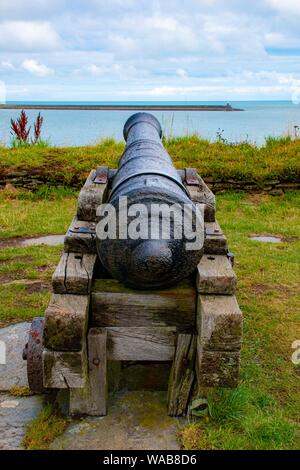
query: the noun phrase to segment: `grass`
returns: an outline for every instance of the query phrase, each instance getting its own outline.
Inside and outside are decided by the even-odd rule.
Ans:
[[[239,387],[234,390],[219,389],[210,393],[208,398],[209,412],[208,416],[191,423],[180,431],[183,449],[298,449],[300,445],[299,422],[300,397],[299,388],[299,367],[292,363],[292,343],[300,338],[300,192],[291,192],[277,197],[263,194],[224,194],[217,197],[217,217],[228,238],[230,248],[236,255],[235,269],[239,280],[237,296],[244,315],[244,344],[242,352],[241,379]],[[49,299],[51,278],[63,247],[37,247],[0,249],[0,321],[2,325],[42,315]],[[0,196],[1,206],[1,232],[5,237],[17,235],[16,223],[24,236],[46,233],[63,233],[67,228],[74,213],[76,202],[75,195],[60,189],[52,190],[50,195],[45,188],[39,195],[19,192],[12,194],[2,191]],[[65,425],[51,408],[47,408],[30,429],[26,443],[26,448],[46,448],[54,435],[63,430]],[[248,237],[253,233],[280,235],[284,241],[279,244],[269,244],[252,241]],[[42,287],[36,290],[29,282],[39,281]],[[22,224],[18,219],[23,216]]]
[[[52,403],[48,403],[42,410],[37,418],[31,422],[26,431],[26,434],[23,440],[23,445],[26,450],[47,450],[52,442],[58,435],[62,434],[68,425],[69,421],[60,415],[56,408]]]
[[[210,393],[208,401],[209,409],[209,418],[192,423],[180,432],[184,449],[298,449],[300,444],[299,419],[300,400],[299,385],[299,370],[291,361],[292,350],[291,346],[293,341],[300,338],[300,193],[290,193],[280,197],[273,197],[265,195],[255,195],[229,194],[218,197],[218,219],[230,242],[230,247],[237,256],[235,268],[239,281],[237,297],[244,315],[244,344],[242,352],[241,375],[241,382],[238,388],[234,390],[221,389]],[[249,240],[248,236],[253,233],[281,235],[285,241],[281,244],[266,244]]]
[[[266,182],[274,179],[283,182],[299,182],[300,170],[300,139],[291,139],[290,137],[268,138],[262,148],[247,142],[236,144],[221,142],[210,142],[195,135],[185,137],[164,139],[164,143],[178,168],[189,167],[197,168],[202,177],[225,181],[229,179],[241,181],[253,181],[262,185]],[[0,148],[0,179],[5,179],[9,174],[20,173],[41,179],[46,183],[80,187],[83,183],[91,168],[101,165],[116,167],[119,159],[124,149],[124,144],[110,139],[105,139],[95,146],[60,148],[49,147],[43,148],[37,146],[11,149],[5,148]]]

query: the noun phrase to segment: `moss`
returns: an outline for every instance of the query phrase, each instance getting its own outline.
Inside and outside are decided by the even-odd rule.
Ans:
[[[29,387],[21,386],[14,386],[9,390],[9,394],[16,397],[25,397],[34,395],[34,392],[31,391]]]
[[[23,441],[23,445],[26,450],[47,450],[54,439],[64,432],[69,422],[66,418],[62,417],[53,404],[47,404],[36,419],[29,424]]]

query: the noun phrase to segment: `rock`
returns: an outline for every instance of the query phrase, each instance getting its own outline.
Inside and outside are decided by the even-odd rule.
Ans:
[[[28,424],[37,417],[42,408],[42,398],[39,396],[24,397],[15,399],[14,397],[6,394],[0,394],[0,450],[17,450],[22,448],[21,444]]]
[[[24,347],[28,340],[28,335],[31,324],[27,322],[25,323],[20,323],[0,329],[0,345],[3,344],[1,349],[5,349],[5,357],[0,359],[0,391],[9,391],[14,385],[28,387],[27,374],[27,363],[22,358],[22,352]]]
[[[72,423],[63,435],[58,437],[51,445],[51,449],[56,450],[171,450],[180,450],[177,440],[178,419],[167,417],[167,401],[165,392],[119,392],[119,393],[111,395],[107,415],[99,418],[91,417]]]

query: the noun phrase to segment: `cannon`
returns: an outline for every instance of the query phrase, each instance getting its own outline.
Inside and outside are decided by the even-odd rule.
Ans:
[[[118,169],[112,181],[112,189],[107,202],[117,210],[117,220],[120,220],[120,198],[126,198],[127,204],[125,217],[128,225],[130,220],[128,214],[135,204],[142,220],[138,221],[146,227],[146,233],[143,239],[130,238],[130,234],[119,231],[114,238],[108,237],[104,239],[97,238],[97,248],[101,262],[111,275],[125,284],[137,288],[163,288],[171,285],[188,276],[197,266],[202,255],[203,236],[197,249],[187,250],[185,245],[188,241],[183,230],[176,231],[175,223],[182,229],[185,214],[183,206],[190,207],[191,227],[198,228],[198,234],[204,229],[202,215],[191,200],[179,174],[174,167],[171,158],[163,146],[161,141],[162,129],[157,119],[149,113],[137,113],[128,119],[124,127],[124,137],[127,144],[124,152],[120,159]],[[162,229],[164,222],[172,224],[166,238]],[[151,222],[153,228],[153,221],[157,228],[156,239],[151,238]],[[172,207],[177,210],[172,212],[173,220],[169,217]],[[157,216],[157,221],[150,220]],[[115,221],[116,215],[114,211],[113,216]]]
[[[92,170],[79,194],[77,210],[64,239],[64,250],[52,278],[52,295],[44,317],[37,317],[33,320],[23,355],[26,360],[29,386],[36,393],[69,389],[69,414],[101,416],[107,414],[107,390],[129,386],[130,374],[136,366],[145,379],[139,385],[139,389],[147,389],[153,368],[160,366],[163,380],[157,387],[168,390],[167,412],[171,416],[185,415],[197,403],[203,404],[203,400],[192,400],[205,397],[206,390],[213,387],[234,387],[238,385],[240,353],[242,338],[242,315],[235,296],[237,279],[233,269],[233,254],[228,250],[227,240],[215,217],[215,197],[196,170],[191,168],[175,170],[169,155],[162,144],[162,130],[157,119],[148,113],[137,113],[128,119],[124,127],[125,148],[117,169],[100,166]],[[163,222],[169,222],[168,231],[163,228]],[[185,217],[189,220],[185,231]]]

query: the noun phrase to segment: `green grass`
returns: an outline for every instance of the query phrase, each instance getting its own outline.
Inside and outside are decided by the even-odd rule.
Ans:
[[[300,446],[299,423],[300,396],[299,387],[299,369],[291,361],[293,341],[300,339],[300,192],[280,196],[236,194],[225,194],[217,196],[217,218],[228,238],[230,248],[236,255],[235,269],[239,280],[237,296],[244,315],[244,343],[242,353],[240,386],[234,390],[219,389],[208,394],[209,416],[192,423],[181,431],[182,446],[187,449],[296,449]],[[42,247],[0,249],[0,321],[2,325],[42,315],[49,301],[51,276],[59,259],[62,247]],[[47,188],[39,194],[19,193],[9,194],[1,192],[1,231],[6,237],[17,235],[16,224],[24,236],[45,233],[63,233],[67,228],[74,213],[76,202],[75,195],[60,189],[47,193]],[[248,238],[252,233],[281,235],[285,242],[278,244],[269,244],[252,241]],[[45,288],[35,292],[27,282],[40,281]],[[43,435],[48,435],[48,429],[45,424],[53,414],[46,412],[46,419],[42,417]],[[46,444],[33,440],[28,448],[37,448]]]
[[[195,135],[185,137],[164,139],[164,143],[178,168],[189,167],[197,168],[202,177],[225,181],[229,179],[243,181],[253,181],[262,185],[267,181],[276,180],[283,182],[299,182],[300,170],[300,139],[292,139],[288,137],[276,138],[268,138],[262,148],[246,142],[238,144],[231,144],[220,142],[210,142]],[[83,183],[91,168],[101,165],[116,167],[119,159],[124,149],[124,144],[110,139],[105,139],[95,146],[60,148],[41,148],[37,146],[12,149],[0,148],[0,178],[16,172],[21,172],[41,179],[46,183],[68,185],[80,187]]]
[[[209,394],[209,417],[192,424],[182,431],[181,436],[184,448],[191,449],[298,449],[300,445],[299,414],[300,405],[299,378],[299,371],[291,360],[293,341],[300,338],[300,193],[290,193],[280,197],[272,197],[264,195],[255,195],[229,194],[218,197],[218,219],[229,240],[231,250],[236,254],[235,268],[239,281],[237,297],[244,316],[244,341],[241,366],[241,382],[238,388],[234,390],[220,389]],[[286,241],[281,244],[267,244],[249,240],[248,236],[253,233],[282,235]]]
[[[60,414],[56,408],[52,403],[48,403],[42,410],[37,418],[31,422],[27,429],[23,441],[23,445],[26,450],[47,450],[56,437],[63,433],[67,426],[69,421],[60,415]]]

